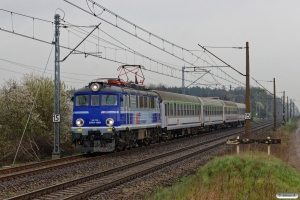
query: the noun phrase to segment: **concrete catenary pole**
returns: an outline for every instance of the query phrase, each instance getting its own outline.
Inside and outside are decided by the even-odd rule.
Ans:
[[[274,109],[273,113],[274,119],[274,126],[273,130],[276,131],[276,126],[277,128],[276,121],[276,111],[277,113],[276,106],[276,89],[275,78],[273,78],[274,88]]]
[[[287,108],[286,106],[287,116],[286,114],[287,119],[286,119],[288,123],[289,121],[289,108],[288,95],[287,97]]]
[[[60,31],[59,33],[60,20],[60,16],[59,14],[55,14],[55,44],[54,42],[55,48],[55,61],[54,82],[54,112],[53,116],[54,128],[54,146],[52,155],[52,159],[56,159],[60,158],[60,152],[61,154],[60,147],[60,56],[59,41],[59,37]]]
[[[266,120],[268,117],[268,97],[266,97]]]
[[[246,134],[250,133],[251,128],[250,119],[251,114],[250,111],[250,70],[249,53],[249,45],[247,41],[246,44],[246,93],[245,97],[246,105],[246,111],[245,116],[249,116],[244,120],[246,121],[245,128],[245,132]]]
[[[293,103],[293,118],[295,118],[295,103],[294,105],[295,100],[294,98]]]
[[[283,91],[283,123],[285,123],[286,122],[285,117],[285,91]]]

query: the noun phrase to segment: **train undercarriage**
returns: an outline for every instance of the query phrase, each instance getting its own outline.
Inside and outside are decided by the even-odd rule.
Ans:
[[[151,144],[165,142],[168,140],[181,137],[187,137],[205,132],[216,131],[226,128],[232,127],[243,126],[245,122],[229,122],[231,123],[218,124],[201,127],[194,127],[179,129],[169,130],[158,127],[149,129],[128,130],[124,131],[113,131],[115,132],[101,134],[100,131],[89,131],[88,135],[83,135],[76,133],[72,133],[72,138],[77,150],[81,152],[89,153],[94,152],[111,152],[127,150],[141,146],[147,146]]]

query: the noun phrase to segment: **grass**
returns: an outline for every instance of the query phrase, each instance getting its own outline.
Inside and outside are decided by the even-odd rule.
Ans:
[[[277,192],[296,192],[300,193],[300,175],[296,170],[277,158],[261,152],[248,152],[235,156],[227,156],[215,158],[199,170],[196,175],[182,178],[181,181],[168,188],[159,188],[156,194],[149,198],[149,200],[170,199],[174,200],[189,199],[274,199]]]
[[[246,138],[265,138],[270,135],[273,138],[277,138],[282,140],[281,145],[271,146],[271,156],[267,156],[267,149],[266,145],[241,145],[240,149],[242,153],[238,155],[232,155],[215,158],[203,167],[194,175],[181,178],[179,182],[175,183],[172,187],[166,188],[158,188],[157,192],[148,200],[157,200],[164,199],[168,200],[197,199],[246,199],[250,200],[263,199],[276,199],[276,193],[281,192],[296,192],[300,194],[300,174],[293,168],[286,164],[290,157],[286,154],[288,147],[289,134],[297,127],[296,120],[294,120],[281,126],[276,132],[265,132],[247,136]]]

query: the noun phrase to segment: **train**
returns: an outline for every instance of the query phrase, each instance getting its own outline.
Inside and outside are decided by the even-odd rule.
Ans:
[[[71,133],[72,141],[75,145],[77,151],[86,153],[101,152],[109,152],[120,151],[137,147],[143,145],[150,145],[151,143],[164,142],[170,139],[193,135],[205,131],[218,130],[227,127],[236,127],[245,124],[245,104],[238,103],[212,98],[194,96],[174,93],[158,90],[148,89],[138,84],[128,83],[118,78],[99,78],[92,81],[86,86],[75,91],[73,98],[73,111]]]

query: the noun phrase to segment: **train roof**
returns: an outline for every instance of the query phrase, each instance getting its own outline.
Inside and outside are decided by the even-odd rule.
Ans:
[[[236,107],[237,108],[238,107],[236,103],[235,102],[222,100],[223,104],[224,102],[225,107]]]
[[[158,94],[161,100],[171,102],[187,102],[192,103],[201,104],[201,103],[197,97],[193,96],[180,94],[157,90],[151,90],[154,92]]]
[[[240,108],[246,108],[246,105],[241,103],[236,103],[237,107]]]
[[[204,105],[208,105],[219,106],[223,106],[223,104],[221,100],[217,99],[202,97],[198,97],[202,103]]]
[[[87,86],[83,88],[79,89],[75,92],[75,94],[79,93],[97,93],[101,92],[114,93],[118,93],[135,94],[151,96],[158,96],[158,95],[150,90],[145,90],[137,89],[129,87],[125,87],[112,85],[107,85],[107,86],[100,88],[99,91],[95,92],[91,90],[91,88]]]

